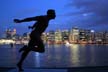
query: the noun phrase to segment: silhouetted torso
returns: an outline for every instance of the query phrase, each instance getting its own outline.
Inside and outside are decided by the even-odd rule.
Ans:
[[[48,17],[46,16],[36,16],[35,19],[36,17],[36,21],[34,25],[33,32],[38,32],[40,34],[45,31],[48,25],[49,21]]]

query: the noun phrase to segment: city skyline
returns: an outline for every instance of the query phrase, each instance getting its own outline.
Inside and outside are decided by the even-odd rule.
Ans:
[[[106,0],[88,0],[58,0],[47,0],[41,1],[43,0],[38,1],[34,0],[27,0],[29,1],[23,0],[24,1],[20,0],[16,1],[12,0],[5,1],[7,0],[1,0],[0,3],[1,12],[0,20],[0,38],[6,28],[16,28],[19,34],[20,33],[28,32],[32,31],[28,29],[29,24],[30,25],[33,25],[33,22],[24,23],[18,24],[13,23],[13,19],[16,18],[22,19],[23,18],[46,14],[46,11],[49,9],[55,9],[57,16],[55,20],[50,21],[48,29],[46,31],[58,29],[70,29],[75,26],[82,28],[97,30],[108,30],[107,28],[108,20],[108,13],[107,15],[108,11],[107,6],[108,1]]]
[[[108,44],[108,31],[103,31],[99,32],[99,31],[97,32],[93,30],[88,30],[75,27],[74,27],[70,30],[65,29],[67,30],[61,30],[59,29],[55,31],[53,30],[48,31],[50,32],[44,32],[41,36],[42,39],[44,43],[55,44],[53,43],[58,44],[66,43],[66,44],[70,43],[83,44],[81,43],[86,44]],[[23,35],[21,35],[17,34],[17,30],[15,29],[12,30],[8,29],[7,29],[4,34],[4,37],[0,39],[1,40],[0,42],[1,44],[6,42],[6,44],[10,44],[10,42],[13,42],[17,44],[17,43],[21,43],[25,42],[23,43],[28,43],[29,39],[30,39],[29,36],[30,33],[23,33]]]

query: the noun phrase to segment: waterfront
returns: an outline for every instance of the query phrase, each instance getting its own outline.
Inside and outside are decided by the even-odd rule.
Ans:
[[[108,45],[91,44],[88,45],[84,44],[81,45],[77,44],[65,45],[61,44],[63,45],[45,45],[46,50],[45,53],[42,54],[34,52],[31,52],[28,56],[24,63],[24,67],[31,68],[35,68],[37,67],[42,68],[40,67],[45,68],[64,68],[79,67],[96,66],[108,66]],[[16,45],[12,48],[11,49],[10,45],[0,45],[0,67],[16,67],[16,64],[21,54],[18,53],[19,48],[23,46],[21,45]]]

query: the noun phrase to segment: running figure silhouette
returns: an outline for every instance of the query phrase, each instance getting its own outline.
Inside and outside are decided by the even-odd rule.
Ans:
[[[30,35],[30,39],[28,45],[25,45],[21,48],[20,48],[19,52],[22,52],[21,58],[20,59],[18,63],[17,62],[17,66],[19,70],[19,71],[23,71],[23,70],[22,66],[23,62],[31,50],[32,51],[39,52],[40,53],[44,53],[45,52],[44,45],[41,38],[41,34],[45,31],[48,26],[49,22],[51,19],[55,19],[56,16],[55,11],[56,10],[50,9],[47,11],[47,15],[38,16],[34,17],[26,18],[21,20],[17,19],[14,19],[15,24],[16,23],[27,22],[32,21],[36,21],[34,25],[33,26],[29,26],[30,29],[31,27],[32,31]]]

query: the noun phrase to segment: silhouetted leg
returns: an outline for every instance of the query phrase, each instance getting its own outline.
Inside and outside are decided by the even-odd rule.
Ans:
[[[32,51],[38,52],[42,53],[46,51],[45,50],[43,42],[39,36],[36,40],[35,38],[36,41],[34,41],[34,45],[32,45],[33,47],[32,46]]]
[[[26,47],[31,48],[35,47],[36,43],[35,45],[35,39],[31,39],[31,41],[30,39],[28,45],[29,46],[25,45],[21,48],[20,48],[19,52],[21,52],[27,49],[28,48]]]
[[[21,48],[20,48],[19,52],[20,52],[24,51],[27,47],[27,45],[25,45]]]
[[[17,66],[19,70],[19,71],[23,71],[22,66],[22,64],[25,59],[29,53],[30,52],[29,48],[25,50],[24,51],[21,56],[21,58],[17,64]]]
[[[19,52],[20,52],[24,51],[23,52],[21,56],[21,59],[19,61],[17,65],[19,69],[19,71],[23,71],[22,66],[23,61],[24,61],[28,54],[34,46],[35,44],[34,40],[33,39],[29,41],[28,46],[26,45],[19,50]]]
[[[19,69],[19,71],[23,71],[22,66],[23,62],[31,50],[31,48],[34,44],[34,41],[30,40],[28,46],[26,45],[19,50],[19,52],[22,52],[23,50],[23,52],[19,61],[17,64],[17,66]]]
[[[44,49],[44,45],[40,37],[41,36],[35,35],[37,36],[31,37],[31,39],[28,44],[29,45],[22,48],[18,51],[21,51],[19,52],[24,51],[21,56],[21,58],[18,63],[17,66],[19,69],[19,71],[23,71],[22,66],[22,64],[25,59],[31,50],[37,52],[41,52],[42,54],[45,50]],[[38,47],[35,47],[36,46]]]

